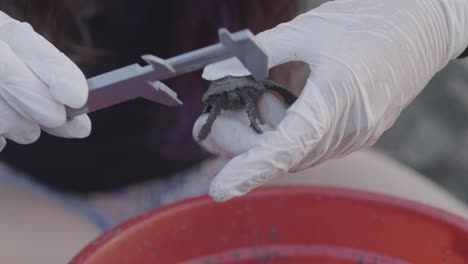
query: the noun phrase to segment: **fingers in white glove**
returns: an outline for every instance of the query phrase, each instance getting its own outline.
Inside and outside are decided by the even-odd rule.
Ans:
[[[315,58],[319,58],[325,54],[334,54],[333,46],[328,45],[329,42],[341,43],[341,37],[345,34],[346,29],[340,25],[332,24],[319,16],[307,16],[301,15],[286,24],[281,24],[274,28],[263,32],[256,35],[257,43],[262,46],[265,51],[269,56],[269,60],[268,65],[269,69],[289,62],[304,62],[312,67],[320,62]],[[220,79],[229,75],[238,77],[252,75],[242,64],[237,58],[232,58],[220,62],[209,65],[204,69],[202,77],[207,80],[212,81]],[[325,36],[323,31],[316,32],[308,30],[300,25],[313,23],[319,29],[322,25],[334,33]],[[327,42],[321,41],[326,38]]]
[[[90,119],[87,115],[81,115],[67,121],[63,126],[53,129],[43,128],[44,131],[51,135],[64,138],[85,138],[89,136],[91,132],[91,127],[92,127]]]
[[[217,201],[225,201],[234,197],[242,195],[250,191],[256,187],[266,182],[275,176],[282,172],[286,172],[295,166],[307,154],[304,150],[304,146],[298,143],[294,138],[300,135],[300,131],[293,132],[285,131],[284,127],[289,127],[301,122],[301,117],[294,114],[288,114],[285,118],[279,125],[277,130],[265,133],[261,138],[257,146],[231,160],[215,178],[212,182],[210,188],[210,195]],[[303,142],[309,144],[314,144],[314,142]]]
[[[16,116],[12,111],[1,111],[11,113],[9,118],[12,127],[5,133],[5,137],[22,144],[32,143],[39,137],[38,126],[33,126],[33,121],[50,134],[66,138],[80,138],[87,137],[91,130],[91,123],[88,116],[84,115],[70,120],[66,120],[65,106],[76,108],[83,106],[86,102],[88,94],[87,82],[83,74],[77,66],[61,52],[45,39],[34,31],[29,24],[18,22],[0,11],[0,50],[3,66],[0,70],[1,77],[0,84],[0,95],[6,102],[5,106],[10,107],[21,115]]]
[[[15,121],[15,125],[11,128],[3,136],[7,139],[11,140],[19,144],[29,144],[33,143],[37,141],[41,134],[41,130],[39,126],[30,120],[23,117],[19,117],[19,119]]]
[[[276,128],[284,117],[285,117],[287,109],[283,101],[274,95],[270,92],[265,92],[261,97],[258,104],[258,110],[260,117],[264,123],[274,128]]]
[[[281,173],[309,167],[331,158],[337,158],[374,143],[393,123],[400,113],[421,91],[430,79],[453,58],[466,48],[468,38],[466,34],[468,6],[467,1],[449,0],[430,0],[420,1],[350,0],[346,1],[332,1],[289,22],[260,34],[257,38],[270,56],[269,68],[291,61],[303,61],[309,65],[312,73],[298,101],[288,110],[285,118],[275,130],[264,134],[250,151],[235,158],[226,166],[212,183],[211,194],[219,202],[244,194]],[[203,76],[210,81],[230,75],[239,76],[249,75],[248,71],[235,59],[206,67]]]
[[[310,116],[322,116],[319,103],[316,109],[304,110],[294,109],[295,104],[289,109],[285,117],[286,109],[283,103],[274,95],[267,93],[260,99],[259,110],[261,117],[269,128],[263,135],[256,134],[250,127],[250,121],[243,111],[236,112],[228,111],[223,112],[213,125],[212,133],[201,145],[213,153],[227,157],[231,157],[241,154],[228,163],[222,171],[212,182],[210,189],[210,194],[216,201],[224,201],[244,194],[283,172],[291,170],[298,165],[314,146],[320,146],[324,128],[313,127],[313,124],[320,124],[311,120]],[[196,135],[204,121],[203,117],[198,120],[194,128],[194,136]],[[310,95],[302,96],[297,100],[309,100]],[[309,116],[305,118],[302,114],[306,112]],[[296,104],[300,107],[304,102]],[[313,91],[318,89],[308,89]],[[276,127],[276,131],[271,129]]]
[[[36,76],[12,51],[6,43],[0,41],[0,54],[2,54],[2,67],[0,67],[0,76],[3,76],[0,80],[0,97],[4,99],[10,106],[23,116],[35,121],[40,125],[46,127],[57,127],[63,124],[66,119],[65,112],[65,108],[62,104],[55,100],[49,92],[47,86],[40,80]]]
[[[0,26],[0,40],[8,44],[21,61],[41,80],[48,85],[50,92],[56,100],[63,104],[73,108],[78,108],[83,106],[86,102],[88,94],[87,82],[82,72],[72,61],[49,42],[40,35],[35,32],[29,24],[18,22],[20,21],[12,20]],[[34,47],[30,47],[33,43]]]
[[[238,111],[223,111],[213,124],[211,132],[205,140],[200,143],[206,150],[213,154],[226,158],[231,158],[245,152],[254,146],[259,142],[261,135],[257,134],[250,126],[250,121],[245,110]],[[263,132],[267,132],[273,130],[280,122],[286,114],[286,108],[279,98],[268,91],[260,98],[258,106],[259,117],[264,123],[259,125]],[[193,129],[193,137],[197,142],[198,134],[208,118],[208,114],[203,114],[196,122]]]
[[[211,132],[209,136],[205,140],[200,143],[210,153],[218,155],[224,158],[231,158],[246,151],[258,142],[259,136],[250,126],[250,120],[248,119],[246,111],[224,111],[216,120],[213,124]],[[204,113],[196,122],[194,126],[193,133],[194,139],[198,139],[198,134],[208,117],[208,115]],[[271,126],[265,125],[259,125],[263,132],[272,130]]]

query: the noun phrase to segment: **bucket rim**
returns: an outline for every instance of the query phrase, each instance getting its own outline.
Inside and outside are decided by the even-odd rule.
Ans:
[[[235,198],[230,201],[243,200],[247,201],[264,197],[279,196],[289,196],[294,195],[301,196],[314,194],[314,196],[329,199],[353,201],[365,204],[383,206],[389,209],[405,211],[414,214],[423,216],[440,223],[454,227],[468,234],[468,220],[462,217],[441,209],[415,201],[383,194],[349,188],[318,186],[273,186],[263,187],[253,191],[247,195]],[[166,217],[170,214],[175,214],[189,208],[202,207],[208,204],[216,203],[207,194],[202,196],[186,199],[154,209],[123,222],[115,227],[104,232],[91,242],[72,259],[68,264],[79,264],[84,263],[100,250],[113,240],[118,238],[122,233],[131,232],[132,229],[137,229],[148,221],[154,221],[155,218]]]

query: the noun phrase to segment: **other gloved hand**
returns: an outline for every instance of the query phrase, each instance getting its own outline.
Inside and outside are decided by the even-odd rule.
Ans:
[[[42,129],[53,135],[68,138],[82,138],[90,135],[91,123],[87,116],[83,115],[70,120],[66,119],[65,105],[76,109],[83,106],[87,100],[88,92],[87,82],[83,74],[77,66],[45,39],[35,32],[28,24],[19,22],[0,11],[0,140],[0,150],[4,148],[7,138],[21,144],[32,143],[38,139]]]
[[[284,172],[299,172],[329,159],[338,158],[375,143],[386,129],[390,128],[401,112],[423,89],[433,76],[452,59],[458,57],[468,45],[468,2],[464,0],[335,0],[327,3],[286,23],[258,35],[258,39],[270,56],[269,66],[273,67],[292,61],[302,61],[310,65],[311,73],[299,98],[286,112],[282,104],[271,96],[262,97],[260,104],[260,113],[265,122],[266,133],[259,135],[252,131],[245,113],[225,111],[214,123],[211,134],[201,145],[213,153],[230,157],[238,155],[228,163],[211,184],[210,194],[216,201],[224,201],[236,196],[242,195]],[[244,76],[249,74],[236,59],[232,59],[206,67],[203,77],[208,80],[215,80],[228,76]],[[194,126],[195,137],[207,116],[203,114]]]

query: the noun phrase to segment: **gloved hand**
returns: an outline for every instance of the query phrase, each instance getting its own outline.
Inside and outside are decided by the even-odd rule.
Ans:
[[[286,23],[258,35],[258,39],[270,56],[269,67],[292,61],[302,61],[310,65],[311,73],[299,98],[287,111],[281,103],[269,95],[260,101],[260,114],[266,121],[263,129],[269,131],[261,135],[256,135],[249,126],[249,122],[244,112],[236,113],[225,111],[214,123],[210,137],[201,144],[210,152],[230,157],[238,155],[230,161],[211,183],[210,194],[216,201],[224,201],[236,196],[242,195],[280,174],[302,171],[329,159],[338,158],[375,143],[386,129],[390,128],[401,112],[423,89],[433,76],[452,59],[458,57],[468,45],[468,0],[335,0],[327,3]],[[208,80],[216,80],[228,75],[237,76],[250,75],[237,60],[233,59],[206,67],[203,77]],[[195,137],[207,116],[203,114],[194,126]]]
[[[75,64],[45,39],[35,32],[28,24],[19,22],[0,11],[0,140],[0,150],[4,148],[6,142],[5,138],[12,140],[20,144],[32,143],[37,140],[41,133],[41,129],[53,135],[68,138],[81,138],[89,135],[91,128],[91,122],[87,116],[83,115],[70,120],[66,120],[65,106],[76,108],[83,106],[87,100],[88,92],[87,82],[83,74]]]

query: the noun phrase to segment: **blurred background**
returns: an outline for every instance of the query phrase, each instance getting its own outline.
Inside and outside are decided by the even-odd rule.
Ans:
[[[460,60],[451,63],[432,80],[428,86],[402,114],[393,127],[387,131],[375,146],[377,150],[413,168],[450,191],[463,201],[468,202],[468,107],[468,60]]]

